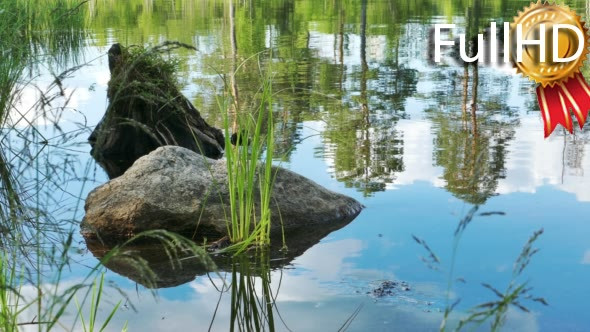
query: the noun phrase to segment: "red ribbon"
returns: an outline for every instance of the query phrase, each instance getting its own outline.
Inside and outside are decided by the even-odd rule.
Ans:
[[[590,87],[581,73],[577,73],[574,77],[565,82],[558,82],[552,87],[548,86],[546,87],[538,86],[536,92],[544,123],[545,139],[551,134],[559,123],[571,133],[573,132],[573,122],[570,113],[570,109],[573,110],[581,130],[585,122],[590,108]]]

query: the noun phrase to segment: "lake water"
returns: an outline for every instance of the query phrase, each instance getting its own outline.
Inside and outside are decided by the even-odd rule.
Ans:
[[[476,305],[499,299],[484,283],[504,291],[512,280],[514,262],[532,233],[542,228],[544,232],[533,245],[540,250],[516,281],[532,287],[531,294],[545,299],[549,305],[523,298],[519,301],[529,312],[510,306],[503,330],[528,331],[590,331],[590,282],[590,129],[567,134],[560,126],[552,136],[544,140],[542,120],[536,102],[533,83],[505,68],[465,67],[452,63],[437,66],[428,61],[428,34],[434,23],[455,23],[459,29],[483,30],[492,21],[510,21],[528,1],[341,1],[289,0],[203,1],[96,0],[89,3],[92,28],[80,62],[90,62],[63,81],[67,91],[74,94],[58,123],[65,136],[52,125],[43,129],[56,143],[42,150],[48,164],[62,165],[59,171],[39,166],[30,176],[43,170],[57,174],[55,183],[42,184],[48,204],[57,219],[80,221],[83,215],[83,201],[89,190],[109,180],[89,155],[85,139],[104,114],[109,73],[106,52],[113,43],[152,45],[171,39],[196,46],[199,52],[180,50],[171,55],[181,58],[183,91],[212,125],[222,126],[216,98],[225,92],[224,79],[239,65],[234,81],[242,109],[254,106],[260,82],[260,68],[272,70],[279,164],[363,203],[367,208],[352,222],[271,271],[269,278],[248,277],[260,294],[268,285],[274,296],[274,321],[266,323],[266,329],[301,331],[332,331],[346,325],[350,331],[431,331],[439,328],[446,307],[460,298],[449,319],[451,328]],[[176,286],[158,289],[157,296],[124,276],[109,270],[105,278],[129,296],[108,327],[119,331],[127,320],[130,331],[227,331],[233,319],[231,290],[219,293],[224,280],[231,283],[231,266],[224,273],[205,275],[198,273]],[[78,235],[80,250],[65,280],[74,285],[97,261]],[[458,224],[475,207],[479,208],[459,238],[455,234]],[[376,294],[383,281],[398,281],[391,294]],[[583,1],[567,3],[585,18],[588,9]],[[426,249],[412,237],[423,239],[441,262],[432,262]],[[123,297],[113,288],[108,288],[108,301],[116,302]],[[35,98],[35,89],[25,90],[23,105]],[[52,80],[43,75],[37,79],[40,85],[48,85]],[[358,313],[348,327],[347,322],[359,307]],[[169,269],[170,280],[179,272]],[[489,330],[488,321],[479,328]]]

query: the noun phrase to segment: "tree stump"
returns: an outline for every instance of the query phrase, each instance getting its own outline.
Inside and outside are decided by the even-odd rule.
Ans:
[[[92,148],[91,154],[106,171],[111,179],[124,173],[137,159],[161,146],[170,145],[180,146],[214,159],[220,158],[223,154],[224,138],[222,131],[209,125],[201,116],[199,112],[179,90],[176,72],[176,63],[163,59],[157,48],[145,49],[138,47],[123,48],[119,43],[112,45],[108,52],[109,66],[111,78],[108,84],[107,96],[110,101],[104,117],[89,137]]]

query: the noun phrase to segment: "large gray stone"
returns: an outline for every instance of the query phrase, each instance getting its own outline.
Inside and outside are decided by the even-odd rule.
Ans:
[[[189,235],[214,232],[219,235],[227,234],[226,217],[229,213],[226,160],[212,160],[182,147],[172,146],[164,146],[139,159],[123,175],[96,188],[88,195],[85,206],[86,214],[82,224],[82,233],[86,236],[98,236],[104,239],[129,237],[146,230],[163,229]],[[352,198],[330,191],[310,180],[286,169],[275,167],[276,175],[272,196],[272,231],[281,231],[281,224],[286,232],[298,232],[310,227],[314,228],[335,229],[355,218],[362,209],[362,205]]]

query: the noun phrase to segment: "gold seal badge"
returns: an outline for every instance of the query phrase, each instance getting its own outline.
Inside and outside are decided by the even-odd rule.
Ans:
[[[515,17],[511,27],[512,46],[510,52],[511,59],[518,72],[544,87],[553,86],[557,83],[566,81],[578,73],[588,53],[588,47],[587,30],[580,18],[576,13],[565,6],[554,4],[542,3],[540,1],[525,8]],[[523,40],[540,40],[541,24],[545,27],[544,31],[545,43],[544,47],[545,61],[540,61],[541,50],[539,45],[524,45],[522,52],[522,61],[517,61],[516,41],[517,24],[521,25]],[[558,24],[568,24],[576,27],[583,32],[583,40],[579,40],[578,36],[569,29],[558,29],[558,40],[553,40],[553,27]],[[569,62],[553,62],[554,43],[557,43],[558,56],[563,59],[573,56],[577,52],[580,41],[584,43],[583,50],[580,56]]]

